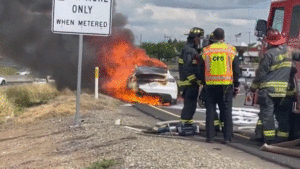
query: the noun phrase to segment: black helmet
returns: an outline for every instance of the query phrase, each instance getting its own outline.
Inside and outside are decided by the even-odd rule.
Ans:
[[[211,33],[209,36],[209,43],[211,44],[215,42],[217,42],[217,40],[214,35],[214,33]]]
[[[199,37],[203,37],[204,35],[204,29],[196,27],[194,27],[190,30],[189,34],[185,34],[192,38]]]
[[[223,29],[222,28],[218,28],[214,30],[212,34],[213,34],[214,38],[217,40],[223,40],[225,38],[225,34]]]

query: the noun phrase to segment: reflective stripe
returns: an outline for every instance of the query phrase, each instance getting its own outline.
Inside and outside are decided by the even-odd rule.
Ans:
[[[221,122],[221,127],[224,127],[224,122]]]
[[[277,136],[282,137],[288,138],[289,136],[289,132],[286,132],[278,131]]]
[[[286,88],[284,87],[274,87],[276,93],[286,93]]]
[[[280,87],[287,88],[288,84],[288,82],[277,82],[273,81],[271,82],[262,83],[260,86],[260,88],[277,87]]]
[[[178,61],[179,64],[184,64],[184,60],[180,58]]]
[[[218,120],[214,120],[214,126],[219,126],[220,125],[220,121]]]
[[[286,93],[270,93],[268,94],[272,97],[286,97]]]
[[[187,80],[186,80],[184,81],[179,81],[176,83],[180,86],[189,86],[193,84],[189,81]]]
[[[193,84],[188,80],[184,80],[186,81],[177,81],[177,84],[180,86],[190,86]],[[196,82],[199,86],[200,84],[201,86],[202,82],[201,80],[197,80]]]
[[[207,77],[211,80],[230,80],[233,78],[229,77],[225,77],[215,76],[210,76],[212,77]]]
[[[262,125],[262,124],[261,120],[258,120],[256,125]]]
[[[271,66],[270,70],[273,71],[277,69],[287,67],[291,67],[292,66],[292,62],[290,61],[284,61],[286,62],[282,62],[282,63]]]
[[[269,137],[275,137],[276,133],[275,135],[275,130],[267,130],[263,131],[264,136]]]
[[[189,124],[193,123],[193,120],[189,120],[181,119],[179,120],[183,123]]]
[[[198,64],[197,60],[193,60],[192,63],[193,64]]]
[[[226,81],[222,80],[224,81],[209,81],[205,83],[208,85],[230,85],[234,83],[230,80],[231,81]]]
[[[189,76],[186,78],[190,81],[197,79],[195,75],[194,74]]]

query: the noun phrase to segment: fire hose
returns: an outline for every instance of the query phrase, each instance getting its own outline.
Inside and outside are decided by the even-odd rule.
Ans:
[[[291,156],[298,157],[300,158],[300,150],[291,149],[286,147],[291,147],[296,146],[300,144],[300,139],[295,139],[297,140],[289,141],[285,142],[271,145],[269,145],[265,143],[259,150],[266,151],[279,154],[287,155]]]

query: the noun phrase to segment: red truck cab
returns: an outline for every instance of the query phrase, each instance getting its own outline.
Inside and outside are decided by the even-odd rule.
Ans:
[[[272,0],[268,19],[267,21],[263,20],[258,20],[256,27],[255,35],[258,37],[262,37],[266,34],[266,30],[269,26],[278,30],[282,33],[286,35],[287,43],[287,45],[295,49],[300,49],[300,39],[299,35],[300,19],[300,0]],[[266,49],[264,48],[261,50],[263,51]]]
[[[286,43],[291,49],[296,50],[300,50],[300,13],[300,0],[272,0],[268,19],[267,21],[263,20],[258,20],[256,26],[255,30],[255,34],[262,42],[262,47],[260,53],[260,57],[266,50],[267,45],[264,41],[264,35],[266,35],[266,31],[268,27],[271,27],[278,30],[286,37]],[[296,75],[295,79],[297,86],[298,91],[297,92],[298,100],[297,105],[296,112],[300,113],[300,62],[295,62],[297,66],[298,72]]]

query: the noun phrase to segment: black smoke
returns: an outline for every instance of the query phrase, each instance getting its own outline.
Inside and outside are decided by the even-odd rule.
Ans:
[[[52,33],[51,28],[51,20],[52,0],[0,0],[0,55],[11,59],[20,65],[28,67],[43,76],[52,75],[56,82],[58,89],[62,89],[67,87],[72,89],[76,89],[77,80],[78,54],[79,44],[77,35],[65,35]],[[108,37],[94,37],[84,36],[83,58],[82,67],[82,87],[93,87],[94,69],[95,65],[100,66],[105,63],[99,63],[97,57],[101,57],[102,50],[109,48],[110,43],[118,36],[121,34],[133,43],[134,40],[132,32],[124,27],[127,23],[127,18],[121,14],[116,12],[114,7],[113,14],[112,36]],[[114,1],[114,6],[117,4]]]

